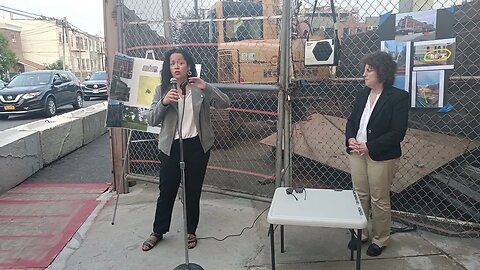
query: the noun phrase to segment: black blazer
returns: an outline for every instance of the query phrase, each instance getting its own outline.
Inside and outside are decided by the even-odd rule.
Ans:
[[[392,87],[386,87],[383,91],[378,99],[367,125],[367,146],[369,151],[369,155],[372,160],[380,161],[398,158],[401,156],[401,151],[400,142],[403,141],[408,125],[408,112],[410,108],[410,101],[409,94],[405,91]],[[370,88],[365,88],[357,93],[352,113],[347,121],[346,128],[346,142],[347,152],[350,153],[348,146],[348,138],[356,138],[362,114],[371,90]]]

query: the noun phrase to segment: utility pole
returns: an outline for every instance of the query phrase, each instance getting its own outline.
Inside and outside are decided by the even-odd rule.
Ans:
[[[170,12],[170,0],[162,0],[162,15],[164,23],[164,35],[168,42],[172,42],[173,41],[172,32],[172,24]]]
[[[67,35],[67,22],[66,17],[64,17],[63,22],[63,62],[62,60],[63,67],[64,72],[66,69],[66,49]]]
[[[80,69],[79,67],[80,75],[80,81],[83,81],[83,71],[82,73],[83,68],[82,57],[83,41],[83,36],[82,39],[82,47],[81,45],[78,49],[79,55],[79,63]]]
[[[194,18],[199,19],[199,15],[198,10],[199,12],[198,4],[198,0],[194,0],[194,9],[195,15],[196,17]]]

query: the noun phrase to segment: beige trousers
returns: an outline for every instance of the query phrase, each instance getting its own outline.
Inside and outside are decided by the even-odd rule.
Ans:
[[[381,161],[374,161],[367,155],[350,154],[349,157],[353,188],[358,195],[367,219],[370,217],[370,207],[372,216],[372,242],[381,247],[387,246],[390,237],[391,221],[391,210],[390,191],[398,160],[396,159]],[[369,239],[369,234],[368,229],[362,231],[362,240]]]

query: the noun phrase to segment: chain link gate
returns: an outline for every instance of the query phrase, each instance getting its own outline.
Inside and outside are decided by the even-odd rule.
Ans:
[[[212,112],[216,141],[210,160],[205,181],[206,185],[226,192],[233,191],[265,198],[272,196],[275,185],[275,153],[279,102],[278,91],[261,87],[278,85],[279,77],[281,3],[276,0],[257,2],[118,0],[122,4],[121,39],[125,53],[131,56],[162,58],[164,52],[174,46],[186,48],[202,66],[201,77],[208,82],[226,84],[251,83],[259,85],[250,89],[224,89],[233,101],[229,110],[216,110]],[[402,145],[403,154],[392,188],[392,207],[395,219],[440,233],[455,236],[478,237],[480,233],[480,113],[480,69],[478,65],[480,55],[480,0],[460,4],[451,0],[426,0],[412,10],[444,9],[457,4],[454,16],[453,35],[456,39],[455,67],[449,77],[445,93],[446,100],[454,106],[450,112],[438,112],[438,109],[411,108],[409,119],[409,129]],[[332,38],[335,30],[329,12],[329,1],[312,1],[292,2],[293,17],[292,22],[291,62],[294,80],[286,92],[291,110],[291,130],[290,137],[292,154],[283,173],[291,172],[291,185],[320,188],[352,188],[344,142],[345,123],[353,104],[355,92],[363,87],[362,72],[359,61],[363,55],[380,49],[380,40],[376,30],[379,15],[392,11],[398,13],[399,1],[370,1],[359,7],[356,1],[335,1],[342,50],[339,65],[335,67],[305,67],[303,63],[304,42],[307,33],[313,39]],[[132,130],[126,177],[130,180],[158,181],[158,153],[156,135]],[[311,10],[315,2],[319,8],[313,21]]]
[[[264,138],[276,132],[278,80],[279,36],[278,30],[280,18],[278,5],[254,2],[203,2],[195,1],[175,2],[163,1],[123,1],[122,39],[125,53],[134,57],[162,59],[164,52],[175,46],[182,47],[191,53],[197,63],[201,64],[201,76],[206,82],[219,84],[240,83],[256,84],[250,89],[223,89],[232,100],[232,106],[227,110],[213,110],[211,115],[216,141],[210,157],[205,183],[207,187],[214,187],[225,192],[233,191],[251,195],[260,199],[270,197],[274,190],[275,152],[272,147],[260,142]],[[157,182],[159,171],[159,152],[157,145],[156,135],[130,130],[131,136],[126,177],[130,181],[139,180]],[[267,11],[270,15],[264,16]]]

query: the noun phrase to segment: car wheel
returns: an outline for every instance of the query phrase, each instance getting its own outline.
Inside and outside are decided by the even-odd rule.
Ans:
[[[76,96],[74,103],[72,104],[74,109],[78,109],[83,107],[83,98],[81,94],[82,93],[77,93]]]
[[[9,116],[9,115],[2,114],[1,116],[0,114],[0,120],[7,120]]]
[[[56,113],[57,108],[56,105],[55,99],[52,97],[48,97],[46,101],[45,108],[45,115],[48,117],[54,116]]]
[[[85,101],[89,101],[90,99],[90,97],[85,96],[84,99]]]

